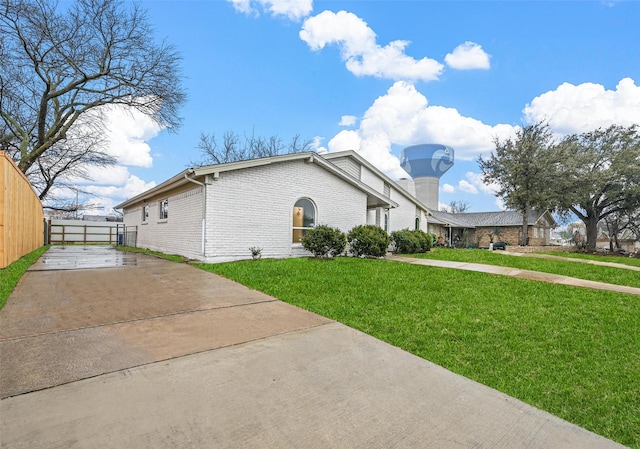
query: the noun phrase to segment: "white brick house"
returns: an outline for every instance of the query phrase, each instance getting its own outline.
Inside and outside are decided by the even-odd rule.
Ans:
[[[390,232],[404,228],[426,230],[429,212],[426,206],[356,153],[349,151],[322,155],[311,153],[299,153],[188,169],[153,188],[116,206],[124,211],[124,224],[129,228],[137,227],[137,246],[209,262],[227,261],[251,258],[250,246],[262,248],[262,257],[287,257],[307,255],[299,241],[305,229],[321,224],[337,227],[345,233],[359,224],[375,224]]]

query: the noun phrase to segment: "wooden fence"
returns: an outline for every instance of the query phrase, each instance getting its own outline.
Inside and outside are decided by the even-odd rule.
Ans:
[[[53,244],[118,244],[118,234],[123,232],[123,224],[114,222],[105,222],[74,220],[68,220],[52,219],[48,221],[48,243]],[[118,232],[118,224],[121,228]]]
[[[0,151],[0,268],[4,268],[21,257],[42,246],[44,241],[44,217],[41,202],[28,180],[15,164],[9,155],[5,151]]]

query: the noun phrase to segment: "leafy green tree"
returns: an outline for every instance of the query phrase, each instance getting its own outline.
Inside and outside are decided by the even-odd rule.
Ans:
[[[556,181],[555,185],[558,191],[557,198],[561,210],[574,213],[586,225],[587,250],[595,251],[598,232],[598,223],[603,220],[611,223],[627,216],[630,228],[637,219],[640,208],[640,134],[637,126],[623,127],[616,124],[604,129],[600,128],[594,131],[565,137],[558,148],[558,155],[562,158],[564,166],[562,174]]]
[[[487,184],[496,184],[498,188],[497,195],[503,199],[507,207],[516,210],[522,214],[522,236],[521,245],[527,245],[528,218],[532,208],[548,209],[553,203],[553,192],[554,180],[558,173],[559,163],[555,158],[553,137],[547,124],[542,121],[517,130],[515,140],[509,139],[502,141],[496,138],[495,143],[495,150],[487,159],[479,158],[478,162],[482,172],[483,181]]]
[[[102,115],[107,108],[116,105],[143,113],[161,126],[171,129],[179,125],[178,107],[185,101],[185,94],[181,86],[180,57],[172,47],[156,39],[145,12],[135,3],[118,0],[81,0],[60,3],[54,0],[5,0],[0,3],[0,149],[7,151],[38,191],[41,199],[46,198],[54,185],[62,184],[72,177],[85,177],[87,165],[108,166],[116,160],[106,151]]]

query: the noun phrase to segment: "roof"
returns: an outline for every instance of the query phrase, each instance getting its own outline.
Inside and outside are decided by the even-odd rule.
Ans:
[[[413,195],[402,187],[355,151],[351,150],[323,154],[320,156],[327,160],[331,161],[332,159],[336,159],[344,157],[350,157],[354,159],[381,178],[387,183],[394,186],[394,189],[422,209],[430,213],[432,212],[425,204],[420,201]]]
[[[367,194],[367,207],[383,207],[396,208],[398,204],[386,197],[381,193],[351,176],[317,154],[310,152],[303,152],[241,161],[190,168],[182,171],[173,177],[146,191],[115,206],[114,209],[121,209],[132,205],[149,197],[163,193],[198,179],[202,180],[208,175],[219,176],[220,173],[293,161],[302,161],[316,164],[341,179],[356,187]]]
[[[495,212],[461,213],[453,214],[442,212],[433,212],[433,215],[440,220],[450,222],[452,226],[472,228],[477,227],[501,227],[522,226],[522,214],[517,211],[497,211]],[[528,223],[529,226],[537,224],[544,215],[550,220],[552,227],[557,224],[551,215],[547,210],[543,211],[533,210],[529,212]]]
[[[441,224],[446,226],[462,228],[474,228],[475,226],[465,222],[459,217],[462,214],[452,214],[444,212],[436,211],[431,211],[431,218],[428,219],[429,223]]]

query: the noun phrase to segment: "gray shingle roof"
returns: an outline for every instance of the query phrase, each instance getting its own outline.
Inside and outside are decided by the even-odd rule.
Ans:
[[[499,211],[497,212],[458,213],[456,214],[451,214],[443,212],[433,212],[435,217],[442,221],[449,221],[453,226],[462,225],[459,227],[491,227],[522,226],[522,213],[515,211]],[[529,215],[528,222],[529,225],[534,225],[537,221],[545,212],[541,211],[532,210]]]

